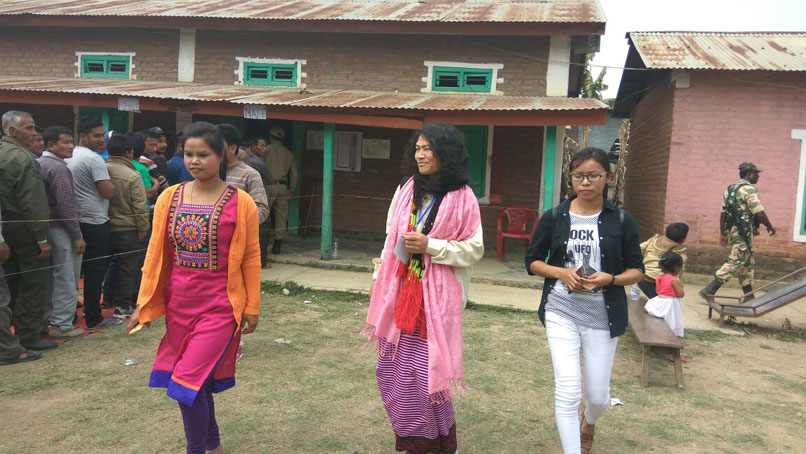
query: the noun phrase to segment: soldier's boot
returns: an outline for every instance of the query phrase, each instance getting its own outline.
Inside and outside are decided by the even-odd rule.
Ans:
[[[746,285],[741,287],[744,295],[748,295],[742,300],[745,302],[752,300],[755,296],[751,294],[753,291],[752,285]]]
[[[281,240],[277,239],[275,240],[274,241],[272,247],[272,254],[280,254],[281,252]]]
[[[698,292],[699,296],[708,302],[708,297],[714,295],[720,289],[723,284],[719,280],[715,279],[705,287]]]

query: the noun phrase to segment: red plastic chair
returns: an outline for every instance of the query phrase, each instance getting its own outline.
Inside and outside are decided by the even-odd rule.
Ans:
[[[519,206],[505,208],[499,212],[497,220],[497,259],[500,260],[505,253],[505,239],[509,238],[526,239],[526,249],[530,244],[533,231],[537,224],[537,215],[530,208]],[[506,218],[506,230],[504,230],[504,218]]]

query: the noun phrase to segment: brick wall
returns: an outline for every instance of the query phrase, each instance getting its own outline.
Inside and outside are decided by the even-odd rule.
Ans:
[[[382,139],[391,140],[391,158],[387,160],[379,159],[362,159],[360,172],[335,171],[334,175],[333,224],[336,231],[348,231],[382,237],[384,232],[387,210],[396,187],[402,177],[400,166],[403,150],[410,137],[410,131],[397,129],[354,127],[346,125],[337,125],[336,131],[362,132],[362,139]],[[309,225],[315,230],[321,226],[322,161],[324,152],[320,150],[311,150],[303,149],[302,168],[303,181],[300,190],[300,225]],[[309,123],[306,128],[311,131],[323,131],[323,124]],[[317,194],[316,198],[311,198],[310,194]]]
[[[496,240],[497,216],[502,208],[512,206],[525,206],[533,209],[538,215],[543,151],[543,127],[499,127],[493,129],[493,152],[491,162],[490,191],[489,205],[480,205],[487,254],[495,254]],[[508,256],[523,255],[525,240],[507,240]]]
[[[548,58],[548,37],[482,37],[434,36],[368,35],[198,31],[197,36],[195,77],[198,83],[232,84],[236,81],[237,57],[303,59],[308,62],[302,69],[308,76],[303,80],[309,88],[333,88],[417,92],[426,85],[422,80],[428,73],[423,61],[447,61],[481,63],[504,63],[504,68],[498,73],[505,81],[497,87],[507,95],[545,95],[546,66],[544,62],[526,58],[508,52],[524,54],[538,58]],[[479,45],[475,41],[482,41],[489,46]]]
[[[367,35],[200,31],[197,35],[195,78],[197,82],[231,84],[236,81],[237,56],[270,58],[307,59],[303,71],[309,75],[304,81],[311,88],[336,88],[378,90],[398,89],[403,92],[418,92],[426,85],[422,80],[428,73],[422,61],[429,60],[480,63],[503,63],[504,67],[498,74],[505,81],[497,87],[507,95],[545,95],[546,63],[517,55],[525,54],[537,59],[548,58],[548,37],[490,37]],[[138,80],[177,80],[179,34],[178,30],[140,29],[92,29],[91,33],[71,28],[21,27],[3,27],[0,32],[0,76],[52,77],[67,78],[75,75],[76,52],[136,52],[134,73]]]
[[[636,220],[643,239],[663,230],[665,209],[667,175],[669,162],[669,153],[672,137],[672,131],[674,100],[674,87],[668,79],[663,79],[634,108],[631,115],[631,127],[629,140],[624,199],[624,207]]]
[[[72,78],[77,70],[75,65],[77,61],[76,52],[132,52],[136,53],[133,59],[134,67],[133,72],[139,80],[160,80],[175,81],[177,77],[179,30],[139,29],[108,29],[102,28],[85,30],[80,34],[78,29],[25,27],[1,27],[0,32],[0,76],[11,76]]]
[[[691,88],[675,89],[674,123],[668,184],[666,222],[685,221],[692,226],[688,241],[700,262],[714,266],[726,259],[727,251],[718,245],[718,223],[722,195],[726,187],[738,180],[738,163],[751,160],[763,170],[757,188],[766,211],[778,234],[770,238],[762,227],[762,234],[755,241],[756,259],[762,269],[779,272],[801,266],[806,254],[806,244],[793,242],[793,232],[801,141],[790,138],[792,129],[806,129],[806,77],[801,73],[765,72],[728,72],[704,71],[691,73]],[[780,86],[797,86],[799,90]]]
[[[403,175],[400,168],[404,148],[410,137],[410,132],[405,130],[377,128],[366,128],[337,125],[337,131],[361,131],[364,138],[391,139],[391,160],[362,159],[360,172],[348,172],[336,171],[334,179],[334,229],[338,232],[358,233],[375,237],[383,237],[388,207],[396,187]],[[490,204],[481,205],[482,222],[488,253],[494,253],[497,214],[503,206],[524,205],[531,207],[538,207],[542,150],[542,128],[532,127],[496,127],[494,130],[490,185]],[[321,198],[309,198],[311,193],[321,194],[322,166],[322,151],[305,149],[303,153],[300,216],[301,225],[309,224],[315,231],[321,224]],[[322,130],[321,124],[308,124],[309,130]],[[512,251],[519,251],[520,243],[512,241]],[[308,212],[311,199],[313,204]]]

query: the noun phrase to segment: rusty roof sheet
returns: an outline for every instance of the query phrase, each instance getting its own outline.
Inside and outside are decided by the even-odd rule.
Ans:
[[[689,69],[734,70],[799,71],[806,71],[806,33],[771,33],[743,32],[729,33],[679,32],[632,32],[627,35],[648,69]]]
[[[285,20],[342,20],[367,21],[460,22],[526,22],[549,23],[605,23],[605,14],[598,0],[353,0],[309,0],[305,1],[289,0],[173,0],[169,2],[162,0],[31,0],[23,2],[16,0],[0,0],[0,15],[103,16],[129,16],[260,19]]]
[[[494,111],[517,110],[521,111],[594,110],[608,109],[607,105],[595,99],[540,97],[517,97],[484,95],[380,92],[353,90],[314,90],[301,93],[294,89],[201,84],[174,82],[153,82],[106,79],[64,79],[13,77],[0,77],[0,90],[87,94],[181,100],[206,102],[221,101],[239,104],[259,104],[273,106],[336,108],[353,109],[376,109],[438,111]]]

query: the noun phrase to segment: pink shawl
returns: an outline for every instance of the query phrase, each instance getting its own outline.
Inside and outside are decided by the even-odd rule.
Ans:
[[[422,280],[427,332],[428,358],[428,391],[435,403],[452,399],[464,391],[463,377],[462,298],[462,286],[455,276],[451,266],[432,263],[430,255],[424,254],[425,273]],[[402,280],[395,275],[399,259],[394,255],[395,244],[408,227],[414,184],[410,178],[400,189],[393,212],[378,276],[370,303],[363,334],[371,341],[381,340],[382,356],[393,356],[401,334],[394,321],[395,308],[402,288]],[[442,201],[429,237],[448,240],[467,240],[474,235],[481,222],[478,202],[473,192],[467,185],[458,190],[448,192]]]

